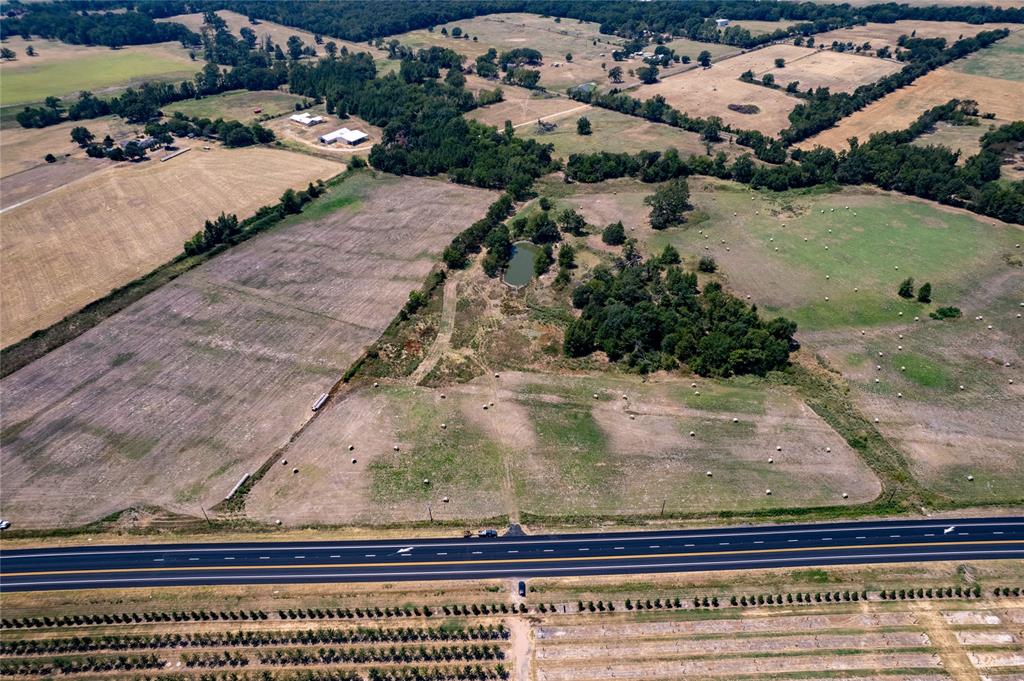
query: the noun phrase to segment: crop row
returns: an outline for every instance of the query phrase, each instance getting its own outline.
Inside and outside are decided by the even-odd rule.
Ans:
[[[0,619],[0,629],[44,628],[112,624],[125,624],[171,622],[212,621],[232,621],[265,620],[269,617],[265,611],[218,611],[194,610],[188,611],[160,612],[71,615]]]
[[[525,613],[529,610],[525,604],[499,604],[445,605],[435,609],[428,606],[410,606],[351,608],[321,608],[277,610],[278,617],[283,620],[326,619],[373,619],[403,617],[430,617],[441,614],[448,616],[456,615],[471,616]]]
[[[55,674],[71,674],[92,672],[125,671],[161,668],[165,665],[155,654],[136,656],[60,658],[49,660],[13,660],[0,663],[0,678],[16,675],[41,676],[51,676]]]
[[[499,660],[504,658],[504,652],[500,646],[493,644],[445,646],[433,648],[423,646],[409,647],[369,648],[320,648],[315,650],[306,648],[266,651],[256,651],[256,655],[261,664],[278,665],[336,664],[347,663],[361,664],[380,663],[447,662],[469,660]]]
[[[508,632],[502,624],[471,627],[391,628],[359,628],[347,630],[330,628],[289,631],[251,631],[198,633],[190,634],[172,633],[128,636],[116,635],[87,636],[58,639],[41,639],[19,640],[0,643],[0,655],[31,655],[76,653],[109,650],[113,651],[219,647],[253,647],[275,645],[303,645],[390,642],[501,640],[508,637]]]

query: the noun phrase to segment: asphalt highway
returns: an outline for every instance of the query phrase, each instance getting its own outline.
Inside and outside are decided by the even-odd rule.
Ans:
[[[802,525],[752,526],[712,529],[508,537],[283,543],[155,544],[0,550],[0,592],[126,587],[459,579],[703,571],[710,570],[947,560],[1024,559],[1024,517],[875,521]]]

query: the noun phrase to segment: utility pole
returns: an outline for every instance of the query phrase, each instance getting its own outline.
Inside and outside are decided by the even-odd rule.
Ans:
[[[212,526],[212,524],[209,519],[204,507],[202,506],[201,505],[201,510],[207,523]]]
[[[427,505],[428,515],[430,522],[433,522],[432,511],[430,504]]]
[[[664,516],[665,508],[667,500],[668,499],[664,499],[661,508],[660,516]]]

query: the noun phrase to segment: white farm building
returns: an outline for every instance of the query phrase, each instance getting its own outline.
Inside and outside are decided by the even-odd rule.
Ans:
[[[715,20],[717,27],[721,29],[729,26],[730,22],[728,19],[720,18]]]
[[[368,139],[369,137],[366,133],[359,130],[351,130],[347,128],[342,128],[333,132],[320,136],[319,141],[324,144],[332,144],[337,141],[342,141],[350,145],[355,146]]]
[[[316,125],[323,122],[324,118],[320,116],[311,116],[305,112],[304,112],[290,116],[290,120],[308,127]]]

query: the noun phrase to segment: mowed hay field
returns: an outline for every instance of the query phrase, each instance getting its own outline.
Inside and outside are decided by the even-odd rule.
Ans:
[[[215,13],[226,22],[229,31],[238,37],[242,27],[252,28],[261,43],[268,35],[275,45],[279,45],[286,50],[287,39],[291,36],[298,36],[306,45],[314,47],[320,56],[324,56],[323,46],[316,44],[314,34],[301,29],[261,20],[257,25],[251,24],[246,16],[229,10],[219,10]],[[203,13],[192,13],[190,14],[177,15],[155,20],[160,21],[179,23],[198,33],[203,31]],[[332,41],[336,43],[340,51],[342,47],[355,52],[368,52],[378,56],[379,52],[368,45],[356,43],[333,37],[323,36],[324,42]]]
[[[966,59],[955,61],[948,65],[949,69],[967,74],[1020,82],[1024,80],[1024,70],[1021,66],[1024,62],[1024,30],[1016,30],[1016,32]]]
[[[972,24],[965,22],[940,21],[899,20],[892,23],[868,23],[814,35],[816,45],[830,45],[835,41],[842,43],[852,42],[856,47],[866,42],[870,43],[872,52],[886,46],[896,50],[898,38],[904,34],[909,37],[916,31],[916,38],[944,38],[949,46],[960,39],[974,36],[981,32],[1001,28],[1019,29],[1018,25],[997,23],[987,24]]]
[[[203,62],[190,60],[187,51],[177,43],[162,43],[150,45],[131,46],[115,50],[106,47],[73,45],[50,40],[37,39],[25,41],[19,37],[12,37],[2,43],[17,52],[17,60],[0,62],[0,107],[43,101],[47,96],[76,97],[79,91],[88,90],[98,93],[114,88],[122,88],[147,81],[190,80],[201,67]],[[31,44],[39,54],[34,57],[25,56],[25,48]]]
[[[998,120],[1024,120],[1024,82],[968,74],[943,67],[927,74],[909,85],[890,94],[839,122],[837,126],[826,130],[798,144],[799,148],[810,149],[818,145],[840,150],[848,148],[847,140],[852,136],[866,141],[872,133],[904,129],[926,110],[955,98],[976,100],[982,113],[993,112]]]
[[[275,466],[251,493],[246,504],[247,515],[267,522],[343,524],[424,520],[428,503],[436,519],[452,520],[533,514],[552,518],[657,513],[665,501],[667,512],[693,513],[868,502],[880,492],[879,482],[838,434],[788,391],[758,382],[697,380],[700,390],[695,391],[686,377],[661,377],[645,382],[636,377],[597,375],[560,376],[526,372],[502,371],[459,385],[431,388],[392,384],[358,389],[328,407],[287,450],[288,466]]]
[[[362,172],[346,180],[303,214],[218,256],[135,303],[78,338],[2,380],[4,516],[24,527],[79,525],[133,505],[154,505],[194,515],[223,499],[244,473],[251,473],[309,419],[311,403],[337,382],[350,363],[379,335],[422,281],[454,234],[482,216],[495,194],[433,180],[380,178]]]
[[[1024,332],[1021,259],[1022,228],[925,202],[867,189],[848,189],[832,194],[762,193],[702,178],[691,180],[696,209],[692,227],[655,232],[640,223],[635,233],[652,253],[671,242],[691,265],[702,253],[714,256],[720,268],[716,276],[735,294],[752,299],[767,315],[781,314],[799,323],[797,336],[806,352],[822,359],[851,385],[855,405],[906,458],[917,481],[940,498],[963,503],[1021,503],[1024,483],[1024,441],[1017,421],[1024,410]],[[896,288],[905,277],[933,284],[931,305],[898,298]],[[927,315],[938,306],[961,307],[963,319],[936,322]]]
[[[663,150],[674,146],[684,157],[694,154],[705,154],[706,149],[698,134],[663,124],[652,123],[640,118],[605,109],[594,107],[547,119],[559,126],[551,132],[541,132],[535,124],[523,125],[517,132],[518,136],[535,139],[539,142],[553,144],[555,155],[566,160],[573,153],[619,152],[634,153],[640,150]],[[592,135],[577,135],[577,119],[585,116],[591,123]],[[723,144],[713,145],[713,154],[728,147]]]
[[[539,50],[543,56],[543,65],[536,67],[541,73],[540,85],[550,89],[563,90],[573,85],[594,81],[601,83],[607,82],[606,70],[615,64],[610,54],[619,48],[623,40],[616,37],[599,33],[599,24],[565,19],[557,24],[554,18],[524,13],[507,13],[487,15],[436,26],[433,31],[419,30],[393,36],[404,45],[416,49],[437,45],[452,49],[468,57],[467,65],[493,47],[498,53],[517,48],[531,48]],[[450,37],[451,32],[457,26],[470,39],[457,39]],[[571,62],[566,61],[566,53],[574,55]],[[442,35],[441,28],[448,30],[449,36]]]
[[[248,218],[258,207],[276,202],[285,188],[303,189],[310,181],[332,177],[344,169],[336,163],[269,148],[225,149],[218,146],[206,152],[197,144],[191,151],[164,163],[154,156],[145,162],[114,165],[4,211],[0,255],[3,304],[0,314],[2,343],[4,347],[44,327],[156,267],[181,252],[183,242],[222,211]]]
[[[267,91],[256,91],[238,90],[186,101],[176,102],[162,107],[163,114],[170,116],[177,112],[192,117],[215,119],[236,120],[249,123],[261,116],[276,115],[294,112],[296,104],[303,102],[304,98],[290,93],[275,90]],[[256,113],[256,109],[261,109],[260,113]]]

